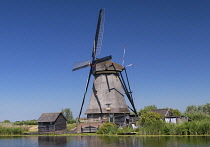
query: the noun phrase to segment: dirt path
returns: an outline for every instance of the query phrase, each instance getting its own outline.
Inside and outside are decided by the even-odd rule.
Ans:
[[[38,125],[31,125],[29,129],[29,131],[38,131]]]

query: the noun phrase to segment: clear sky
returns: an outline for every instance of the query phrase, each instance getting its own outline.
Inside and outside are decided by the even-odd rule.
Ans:
[[[78,116],[87,77],[89,70],[88,68],[72,72],[73,63],[79,61],[87,60],[91,58],[91,54],[99,10],[105,7],[105,22],[103,46],[99,57],[113,55],[113,60],[121,65],[124,45],[126,45],[125,65],[133,63],[135,65],[127,68],[134,97],[136,106],[138,110],[149,105],[155,105],[159,108],[169,107],[183,111],[189,105],[200,105],[210,102],[210,0],[135,0],[92,0],[88,1],[84,0],[17,0],[2,0],[0,3],[0,121],[7,120],[15,121],[37,119],[42,113],[53,112],[60,112],[62,108],[69,108],[73,111],[74,117]],[[85,104],[84,113],[90,98],[91,83]]]

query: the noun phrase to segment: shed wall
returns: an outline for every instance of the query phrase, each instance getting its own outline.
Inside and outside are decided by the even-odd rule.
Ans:
[[[38,131],[41,132],[51,132],[55,131],[55,126],[49,122],[39,122],[38,125]]]
[[[65,130],[66,128],[66,119],[62,116],[64,115],[59,115],[54,124],[55,126],[55,131]]]

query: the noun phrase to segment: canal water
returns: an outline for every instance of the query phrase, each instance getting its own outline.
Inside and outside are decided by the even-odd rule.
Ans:
[[[0,136],[0,147],[119,147],[173,147],[210,147],[210,136],[157,136],[153,137],[137,136],[32,136],[16,137],[12,137]]]

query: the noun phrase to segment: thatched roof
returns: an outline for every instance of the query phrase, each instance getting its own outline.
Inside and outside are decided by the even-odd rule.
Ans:
[[[169,116],[173,116],[173,113],[169,110],[171,109],[154,109],[156,110],[152,110],[150,111],[158,113],[162,116],[165,117]]]
[[[118,77],[115,74],[111,73],[109,74],[100,74],[93,76],[95,77],[93,86],[92,91],[91,98],[88,107],[86,111],[86,114],[104,114],[117,113],[126,114],[130,113],[130,112],[127,105],[125,100],[121,82],[120,81]]]
[[[56,120],[59,116],[60,115],[61,115],[67,120],[63,115],[62,112],[58,112],[56,113],[43,113],[39,118],[37,121],[38,122],[55,122]]]

